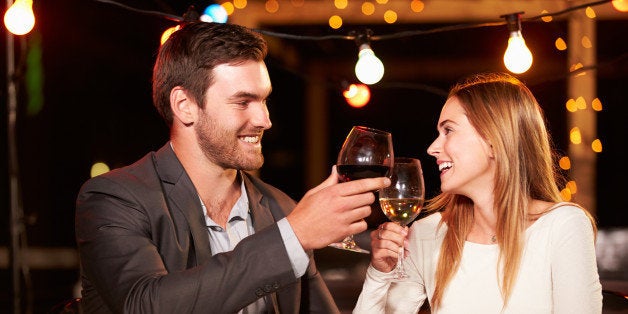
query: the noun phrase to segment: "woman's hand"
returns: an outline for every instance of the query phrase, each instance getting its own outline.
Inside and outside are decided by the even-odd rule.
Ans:
[[[382,224],[375,230],[370,233],[371,239],[371,248],[372,252],[371,257],[371,263],[378,271],[387,273],[391,271],[395,268],[400,251],[400,248],[407,249],[408,243],[407,239],[408,231],[408,227],[399,225],[392,222],[387,222]]]

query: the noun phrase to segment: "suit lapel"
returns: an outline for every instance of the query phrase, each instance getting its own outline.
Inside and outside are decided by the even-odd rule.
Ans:
[[[272,214],[268,203],[268,199],[264,197],[260,190],[253,184],[251,180],[246,173],[243,172],[242,176],[243,178],[249,201],[250,209],[253,222],[254,229],[257,231],[261,230],[270,225],[276,222]]]
[[[156,170],[161,179],[166,199],[169,205],[171,211],[177,211],[185,217],[189,226],[193,241],[192,248],[195,253],[197,265],[201,264],[212,256],[207,229],[203,215],[202,207],[196,190],[192,182],[168,142],[155,154],[154,161]]]

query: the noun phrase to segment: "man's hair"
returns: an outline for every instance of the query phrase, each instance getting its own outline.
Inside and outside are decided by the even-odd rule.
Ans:
[[[261,35],[245,27],[232,24],[194,22],[185,25],[179,30],[173,33],[160,49],[154,66],[152,82],[153,88],[153,103],[157,110],[169,127],[173,124],[173,117],[170,105],[170,93],[173,88],[180,86],[187,91],[189,96],[202,108],[204,108],[205,93],[213,82],[213,69],[217,66],[223,64],[237,64],[248,60],[263,61],[267,53],[267,45]]]

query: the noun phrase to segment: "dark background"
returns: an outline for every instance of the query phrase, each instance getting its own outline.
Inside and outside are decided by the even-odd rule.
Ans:
[[[91,165],[100,160],[113,168],[123,166],[162,146],[168,139],[167,129],[152,106],[150,81],[152,66],[162,31],[175,23],[166,19],[134,12],[112,5],[86,0],[35,1],[36,27],[30,34],[16,39],[16,57],[19,70],[25,71],[26,56],[40,48],[43,79],[43,107],[38,110],[30,108],[22,73],[18,71],[18,112],[17,129],[20,193],[29,247],[74,247],[74,201],[81,184],[89,178]],[[506,33],[504,27],[486,27],[372,42],[373,49],[387,67],[384,79],[371,87],[372,97],[366,108],[349,108],[341,94],[343,81],[355,81],[353,72],[357,51],[355,43],[347,40],[306,41],[274,38],[282,48],[297,53],[298,63],[287,62],[280,51],[271,50],[267,62],[274,87],[269,106],[273,127],[263,138],[266,163],[259,173],[262,178],[298,199],[311,187],[305,185],[305,149],[308,145],[304,121],[305,90],[308,84],[325,83],[328,115],[327,125],[315,126],[328,131],[329,151],[327,166],[331,166],[346,134],[352,125],[363,124],[392,131],[397,155],[414,156],[422,160],[429,197],[437,192],[439,183],[435,165],[425,151],[436,135],[435,125],[448,88],[458,78],[473,72],[505,70],[501,61]],[[628,107],[628,20],[597,21],[597,93],[605,109],[598,114],[598,136],[605,146],[597,161],[597,219],[601,229],[625,228],[628,224],[628,212],[623,205],[628,172],[625,165]],[[536,22],[524,23],[524,36],[536,59],[531,70],[520,76],[536,95],[548,118],[550,130],[559,149],[566,153],[568,139],[565,108],[567,81],[567,53],[554,49],[554,39],[567,34],[566,22],[558,20],[551,23]],[[72,287],[79,277],[76,269],[31,269],[32,284],[37,312],[43,312],[58,301],[72,296]],[[0,168],[0,215],[0,247],[10,247],[6,83],[3,76],[2,85]],[[260,28],[297,35],[346,35],[350,30],[369,28],[377,34],[388,34],[405,30],[430,29],[444,26],[436,24],[348,25],[333,31],[326,25],[303,25],[265,26]],[[205,8],[207,1],[139,1],[120,1],[132,7],[181,15],[190,3]],[[0,313],[10,308],[10,271],[4,267],[0,272]],[[324,82],[314,82],[309,72],[311,64],[325,64]],[[427,75],[422,71],[426,66],[442,68],[442,75]],[[334,262],[323,254],[321,262]],[[6,74],[6,64],[1,64],[0,71]],[[1,42],[4,57],[6,42]]]

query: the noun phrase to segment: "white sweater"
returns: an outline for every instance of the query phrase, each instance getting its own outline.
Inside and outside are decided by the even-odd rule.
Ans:
[[[591,314],[602,313],[602,296],[596,261],[593,230],[589,219],[580,208],[567,204],[560,206],[540,218],[526,230],[525,248],[518,276],[507,307],[501,312],[503,304],[497,274],[498,245],[487,245],[465,242],[460,268],[445,291],[438,314],[537,313]],[[410,278],[402,282],[393,282],[391,273],[382,273],[369,266],[363,288],[353,313],[416,313],[424,302],[432,298],[435,286],[434,276],[440,249],[447,227],[437,228],[441,216],[439,212],[413,223],[409,236],[409,254],[404,263]]]

